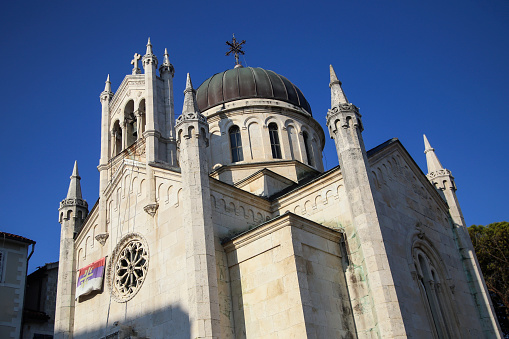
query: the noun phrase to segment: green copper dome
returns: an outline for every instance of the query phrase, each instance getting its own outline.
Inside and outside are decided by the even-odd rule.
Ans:
[[[240,99],[255,98],[274,99],[287,102],[304,109],[310,114],[312,114],[310,106],[302,93],[294,84],[284,77],[272,71],[260,68],[244,67],[238,67],[214,75],[203,82],[197,90],[197,102],[199,107],[202,112],[216,105]]]

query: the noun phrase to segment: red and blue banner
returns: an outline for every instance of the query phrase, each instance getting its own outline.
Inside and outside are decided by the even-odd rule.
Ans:
[[[105,257],[83,268],[79,269],[76,291],[76,300],[82,295],[88,294],[93,291],[102,289],[103,277],[104,279],[105,261],[106,257]]]

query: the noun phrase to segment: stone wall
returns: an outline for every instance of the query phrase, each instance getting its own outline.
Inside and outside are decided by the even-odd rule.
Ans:
[[[354,335],[353,320],[349,302],[339,244],[340,234],[321,226],[291,214],[286,214],[228,242],[225,246],[231,280],[232,306],[236,338],[254,337],[258,338],[279,337],[300,337],[306,332],[309,338],[348,337]]]
[[[148,246],[149,260],[146,279],[134,298],[126,302],[118,302],[110,292],[109,280],[105,278],[103,290],[80,298],[76,305],[74,329],[75,338],[101,337],[127,328],[142,337],[178,338],[189,334],[189,326],[185,264],[185,226],[181,219],[179,194],[181,187],[179,173],[168,171],[155,171],[157,200],[159,206],[154,217],[145,212],[143,208],[148,202],[148,189],[143,168],[134,169],[124,168],[122,174],[117,180],[119,184],[108,196],[108,209],[107,228],[109,235],[104,246],[94,239],[94,232],[98,218],[93,210],[86,224],[76,240],[76,247],[79,263],[77,270],[107,255],[106,274],[112,269],[111,255],[117,243],[126,235],[136,233],[145,239]]]
[[[422,337],[432,337],[434,329],[432,312],[427,305],[419,280],[420,273],[416,268],[416,251],[422,251],[436,271],[437,279],[441,282],[434,287],[439,291],[443,308],[448,310],[444,316],[446,324],[450,331],[462,337],[478,338],[483,336],[479,318],[479,311],[472,296],[457,245],[455,232],[448,216],[448,207],[423,174],[400,146],[392,146],[371,159],[372,177],[375,185],[375,199],[385,245],[400,305],[406,332],[409,336]]]

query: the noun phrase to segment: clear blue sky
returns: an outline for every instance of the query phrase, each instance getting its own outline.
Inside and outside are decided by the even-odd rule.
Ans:
[[[508,220],[508,184],[509,14],[509,2],[504,0],[412,1],[337,1],[160,1],[7,1],[2,8],[0,24],[3,78],[1,82],[3,153],[0,169],[0,230],[21,235],[38,241],[29,271],[45,263],[58,260],[59,233],[58,212],[59,201],[65,197],[74,160],[78,160],[84,196],[92,207],[98,197],[99,177],[97,168],[100,152],[100,93],[109,72],[114,92],[125,75],[131,72],[131,60],[135,52],[144,54],[147,37],[151,37],[155,52],[161,61],[166,46],[175,69],[175,103],[177,114],[181,111],[186,72],[190,72],[196,87],[212,75],[232,67],[234,58],[224,56],[231,33],[246,41],[243,65],[270,69],[287,77],[300,88],[312,106],[314,116],[323,126],[330,102],[328,65],[333,64],[350,101],[360,107],[365,129],[363,135],[368,150],[393,137],[398,138],[426,173],[422,133],[426,134],[442,163],[455,176],[461,205],[468,225]],[[327,169],[337,165],[338,161],[332,140],[327,137],[324,158]]]

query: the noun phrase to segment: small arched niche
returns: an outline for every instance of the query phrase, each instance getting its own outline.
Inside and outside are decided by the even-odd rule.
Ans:
[[[116,120],[113,126],[112,133],[111,138],[112,136],[112,143],[111,141],[112,147],[112,156],[115,156],[121,152],[122,148],[122,129],[121,129],[119,120]]]
[[[124,117],[126,129],[126,147],[130,146],[135,143],[138,135],[137,118],[134,113],[134,100],[129,100],[124,109]]]
[[[138,133],[137,137],[138,139],[142,138],[146,128],[146,116],[145,114],[146,110],[145,99],[142,99],[139,104],[137,114],[136,113],[138,120]]]

